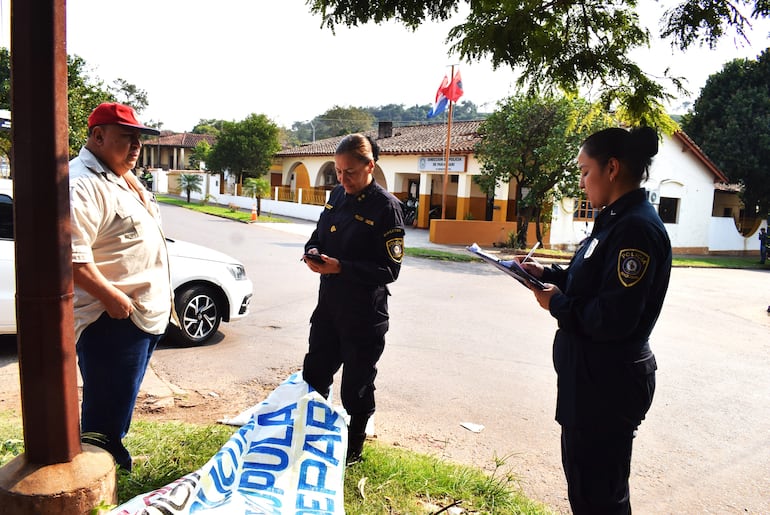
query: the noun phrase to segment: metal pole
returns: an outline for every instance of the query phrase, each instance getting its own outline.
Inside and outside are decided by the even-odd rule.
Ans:
[[[74,331],[73,296],[68,178],[68,132],[65,0],[12,1],[11,32],[12,143],[14,154],[14,200],[17,302],[17,330],[25,451],[28,462],[43,465],[69,462],[80,452],[79,423]]]
[[[442,185],[442,203],[441,218],[446,220],[446,195],[448,179],[448,173],[451,139],[451,132],[453,112],[453,102],[449,100],[447,131],[447,135],[444,158],[445,164]],[[454,65],[451,66],[450,81],[450,86],[454,78]]]

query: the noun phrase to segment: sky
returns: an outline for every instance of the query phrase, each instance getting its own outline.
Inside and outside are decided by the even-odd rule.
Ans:
[[[443,23],[426,23],[413,33],[396,22],[350,28],[338,27],[335,34],[320,25],[320,17],[312,15],[304,0],[133,0],[129,3],[106,0],[68,0],[67,5],[67,52],[84,58],[91,74],[109,84],[119,77],[147,92],[149,105],[140,115],[141,121],[161,121],[163,130],[189,131],[202,119],[242,120],[251,113],[264,114],[280,126],[290,127],[293,122],[310,120],[337,105],[361,107],[401,104],[408,106],[432,103],[438,86],[453,63],[461,71],[465,93],[461,100],[470,100],[483,112],[493,111],[497,102],[516,92],[514,71],[507,68],[493,70],[489,60],[468,64],[449,54],[445,39],[450,28],[464,20],[461,14]],[[724,63],[738,57],[755,58],[769,43],[770,22],[763,20],[750,35],[751,44],[736,45],[732,36],[725,37],[716,51],[696,48],[684,53],[672,50],[668,42],[655,42],[652,49],[633,54],[644,70],[661,77],[665,68],[687,78],[692,98],[679,98],[670,105],[671,112],[681,112],[681,103],[694,100],[709,75],[720,71]],[[655,33],[665,5],[675,0],[640,0],[642,21]],[[10,47],[10,0],[0,0],[0,45]]]

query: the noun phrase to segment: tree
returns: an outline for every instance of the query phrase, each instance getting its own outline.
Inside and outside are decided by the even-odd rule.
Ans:
[[[205,140],[201,140],[192,150],[189,160],[189,164],[192,169],[199,169],[201,164],[207,163],[212,149],[211,145]]]
[[[261,199],[270,195],[270,185],[267,179],[263,177],[257,178],[250,177],[250,178],[245,179],[243,189],[244,194],[251,196],[255,199],[258,218],[261,214]]]
[[[87,117],[100,103],[119,101],[131,106],[139,113],[147,107],[147,93],[123,79],[116,79],[111,87],[107,87],[100,78],[91,78],[86,61],[77,55],[67,55],[69,150],[70,157],[76,156],[87,139]],[[10,50],[0,47],[0,109],[11,109],[10,86]],[[10,133],[0,133],[0,152],[10,158]]]
[[[119,78],[113,81],[113,85],[110,89],[110,91],[116,99],[116,101],[134,108],[137,113],[141,113],[146,108],[148,104],[147,92],[138,88],[134,85],[129,83],[123,79]]]
[[[314,119],[315,127],[316,139],[321,139],[345,135],[350,133],[363,132],[370,130],[375,125],[375,120],[373,116],[361,108],[355,107],[348,107],[334,106],[318,117]]]
[[[270,168],[274,154],[280,150],[279,138],[279,129],[271,120],[264,115],[251,114],[241,122],[223,122],[221,132],[209,156],[209,168],[215,170],[223,170],[228,169],[236,175],[238,183],[242,183],[243,177],[258,177],[266,173]]]
[[[214,136],[218,136],[221,131],[222,127],[225,122],[224,120],[210,119],[200,119],[198,123],[193,128],[191,132],[195,134],[209,134]]]
[[[479,131],[482,139],[476,146],[475,153],[482,166],[480,178],[475,182],[491,197],[497,185],[515,180],[517,228],[516,244],[523,247],[525,243],[529,220],[535,220],[538,241],[542,240],[540,224],[541,209],[553,200],[566,196],[577,196],[579,176],[575,160],[581,142],[592,132],[612,124],[612,119],[597,105],[575,97],[539,97],[528,95],[511,96],[500,102],[497,109],[481,125]]]
[[[203,176],[196,174],[182,174],[180,177],[180,188],[186,192],[187,203],[190,203],[191,192],[203,193],[201,188],[203,180]]]
[[[649,45],[650,31],[640,25],[635,9],[637,0],[610,2],[590,0],[543,1],[507,0],[496,2],[464,0],[407,0],[376,2],[365,0],[308,0],[311,12],[322,16],[322,24],[332,29],[341,24],[348,26],[395,19],[414,30],[427,20],[445,21],[456,12],[460,4],[468,4],[470,12],[466,20],[449,31],[447,41],[453,44],[450,51],[469,62],[489,56],[494,67],[507,66],[522,70],[520,84],[528,86],[530,93],[539,92],[547,93],[558,89],[575,94],[581,86],[598,86],[604,107],[619,108],[625,122],[671,128],[662,104],[672,96],[667,87],[683,92],[681,78],[665,75],[667,86],[652,78],[627,57],[632,50]],[[728,3],[709,0],[682,0],[678,6],[664,13],[661,36],[670,40],[681,49],[703,41],[712,48],[730,27],[743,37],[750,18],[770,17],[770,3],[766,0],[736,0]],[[751,9],[751,15],[742,14],[747,7]]]
[[[721,71],[709,77],[699,96],[694,103],[692,110],[683,117],[682,125],[685,131],[731,180],[742,185],[742,198],[747,216],[765,218],[770,214],[770,119],[770,49],[762,52],[756,60],[737,59],[725,64]]]

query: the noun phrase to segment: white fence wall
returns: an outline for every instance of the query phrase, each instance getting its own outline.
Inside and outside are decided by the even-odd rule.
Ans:
[[[759,229],[754,233],[744,238],[736,229],[733,218],[717,217],[712,217],[710,222],[708,239],[710,251],[759,251],[759,245],[758,235]],[[763,221],[760,227],[767,227],[766,221]]]

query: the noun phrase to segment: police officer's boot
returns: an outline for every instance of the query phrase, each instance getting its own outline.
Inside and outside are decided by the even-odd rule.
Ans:
[[[365,429],[370,415],[366,414],[364,415],[351,415],[350,423],[348,426],[348,443],[346,459],[346,465],[350,465],[362,461],[362,450],[366,436]]]

